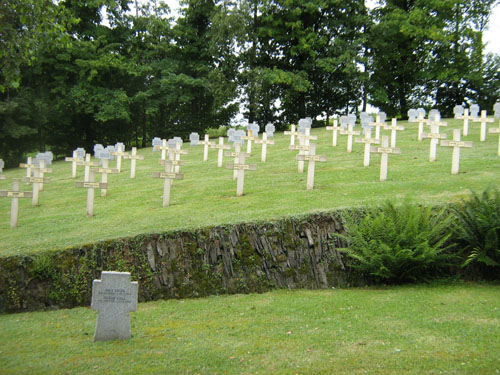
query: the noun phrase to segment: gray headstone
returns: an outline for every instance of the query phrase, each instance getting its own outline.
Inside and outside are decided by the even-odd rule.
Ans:
[[[111,155],[109,150],[101,150],[98,155],[97,158],[101,160],[101,161],[105,159],[110,160],[112,159],[112,155]]]
[[[475,104],[474,104],[470,106],[470,115],[474,117],[479,117],[480,107],[479,105]]]
[[[387,119],[387,116],[385,112],[379,112],[378,114],[380,118],[380,121],[383,122]]]
[[[272,138],[274,135],[275,130],[276,130],[274,125],[272,123],[268,123],[265,128],[265,131],[268,137],[268,138]]]
[[[197,146],[199,141],[199,134],[195,132],[194,132],[190,134],[189,138],[190,142],[190,146]]]
[[[370,124],[372,121],[372,119],[366,117],[361,119],[361,125],[364,130],[368,130],[372,128],[372,126],[370,126]]]
[[[137,310],[138,292],[138,282],[130,282],[130,273],[126,272],[121,272],[103,271],[101,275],[101,280],[94,280],[92,287],[92,295],[91,308],[98,311],[98,314],[94,338],[94,341],[103,341],[119,339],[129,339],[131,336],[129,313]]]
[[[418,117],[418,113],[416,109],[410,109],[407,114],[408,114],[409,120],[410,121],[415,121]]]
[[[178,142],[173,138],[169,139],[168,138],[167,144],[169,148],[175,148]]]
[[[174,142],[175,141],[182,146],[183,142],[182,138],[180,137],[173,137]]]
[[[154,137],[152,141],[153,151],[161,151],[159,150],[154,150],[154,146],[162,146],[162,139],[157,137]]]
[[[235,144],[240,143],[238,144],[243,145],[244,143],[244,139],[240,138],[246,134],[244,130],[236,130],[233,136],[233,143]]]
[[[312,120],[309,118],[303,118],[305,119],[300,119],[298,123],[298,129],[311,129],[312,125]]]
[[[120,151],[125,152],[125,145],[123,143],[119,142],[114,145],[116,146],[114,146],[116,151]]]
[[[433,121],[438,115],[438,120],[442,119],[441,118],[440,111],[436,109],[431,109],[429,112],[428,116],[430,117],[427,117]]]
[[[455,117],[463,116],[464,112],[464,107],[461,105],[456,105],[453,110]]]
[[[351,125],[355,126],[356,122],[356,118],[357,119],[355,114],[349,114],[347,115],[348,119],[348,124]]]
[[[341,116],[339,121],[340,121],[341,128],[347,128],[347,127],[349,123],[349,118],[346,116]]]
[[[494,109],[494,113],[495,117],[500,119],[500,102],[496,102],[493,108]]]
[[[109,145],[104,149],[110,152],[111,154],[111,152],[115,152],[116,151],[115,146]],[[116,158],[113,156],[112,155],[110,160],[114,160]]]
[[[252,125],[251,123],[251,127],[250,130],[252,130],[252,133],[254,137],[257,137],[259,133],[260,129],[260,127],[257,123],[253,123]]]
[[[421,113],[422,115],[422,117],[425,118],[426,112],[424,108],[418,108],[417,111],[419,117]]]
[[[94,154],[97,154],[98,152],[99,151],[104,150],[104,146],[101,144],[95,144],[93,148]]]
[[[4,159],[0,159],[0,172],[1,174],[5,165],[4,161],[2,160]]]
[[[77,154],[78,159],[79,158],[85,158],[86,152],[84,148],[78,148],[75,150]]]

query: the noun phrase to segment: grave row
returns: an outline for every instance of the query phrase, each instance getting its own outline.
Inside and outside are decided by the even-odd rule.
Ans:
[[[87,188],[87,216],[93,216],[94,189],[101,189],[101,196],[107,196],[107,175],[120,173],[122,158],[131,160],[131,178],[135,178],[136,160],[144,160],[143,156],[137,155],[137,149],[133,147],[131,153],[125,152],[123,144],[119,143],[113,146],[94,145],[94,155],[101,163],[91,162],[91,155],[81,148],[75,150],[72,157],[64,159],[72,164],[72,177],[76,179],[76,167],[85,166],[84,180],[76,183],[76,187]],[[258,138],[259,128],[257,124],[249,124],[247,131],[232,129],[228,130],[228,140],[234,144],[235,151],[228,151],[232,146],[224,144],[225,137],[219,137],[218,143],[210,142],[207,134],[201,143],[197,133],[191,133],[190,138],[191,146],[204,145],[204,160],[208,161],[208,148],[218,149],[217,166],[222,168],[223,156],[234,158],[234,162],[225,167],[233,171],[233,179],[237,179],[236,195],[241,196],[244,192],[244,172],[256,170],[256,164],[245,164],[245,159],[251,155],[252,143],[261,144],[261,161],[266,162],[267,146],[275,143],[267,137],[267,131],[262,134],[262,139]],[[384,113],[377,115],[375,122],[371,121],[369,116],[363,115],[361,121],[364,137],[355,139],[355,143],[364,143],[364,166],[370,166],[370,153],[381,153],[380,181],[387,180],[388,154],[400,154],[401,150],[396,147],[397,133],[405,128],[398,125],[396,119],[392,119],[390,126],[385,121]],[[28,158],[27,163],[19,165],[27,170],[27,176],[23,181],[33,184],[33,192],[20,192],[19,181],[15,182],[11,191],[0,191],[0,196],[12,197],[11,227],[17,226],[18,198],[32,198],[34,206],[38,205],[39,192],[43,190],[43,184],[51,181],[43,175],[52,171],[45,166],[51,164],[53,155],[49,152],[36,155],[36,159]],[[319,138],[310,134],[312,121],[309,117],[299,121],[297,130],[294,124],[285,134],[290,135],[290,150],[297,150],[298,171],[302,174],[306,160],[308,163],[307,190],[314,189],[315,162],[326,162],[326,157],[316,154],[316,145],[309,141]],[[169,140],[153,139],[153,151],[161,151],[162,155],[159,161],[164,167],[164,172],[154,172],[152,177],[164,179],[163,206],[168,206],[170,201],[170,189],[174,180],[183,179],[183,174],[178,172],[183,163],[180,159],[180,155],[188,153],[182,147],[182,139],[176,137]],[[430,148],[429,161],[435,161],[438,142],[445,147],[453,147],[452,174],[457,174],[459,170],[460,147],[472,147],[472,142],[463,142],[460,138],[460,129],[453,131],[453,141],[446,140],[446,134],[440,133],[440,127],[448,125],[440,120],[439,112],[431,111],[428,115],[433,115],[435,119],[423,119],[423,112],[419,111],[416,120],[413,116],[411,120],[430,126],[430,132],[426,133],[419,128],[418,140],[430,139]],[[340,117],[340,127],[336,119],[325,129],[333,131],[332,145],[337,146],[337,132],[347,136],[347,153],[352,152],[353,138],[362,134],[354,129],[356,116],[350,115]],[[494,120],[488,119],[483,111],[481,117],[477,119],[481,124],[481,129]],[[381,129],[391,131],[390,144],[387,136],[380,137]],[[275,127],[268,123],[266,129],[273,135]],[[116,160],[116,168],[109,168],[109,160]],[[492,128],[488,132],[500,134],[500,128]],[[241,147],[246,140],[247,152],[241,152]],[[0,178],[2,178],[3,161],[0,159]],[[101,182],[95,182],[96,174],[101,174]],[[372,138],[372,128],[375,128],[375,137]],[[462,113],[457,110],[456,114],[459,119]],[[498,153],[500,157],[500,136]],[[487,130],[481,130],[482,135]]]

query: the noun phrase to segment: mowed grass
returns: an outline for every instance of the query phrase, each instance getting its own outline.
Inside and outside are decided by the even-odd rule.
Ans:
[[[137,312],[131,313],[132,338],[126,341],[92,342],[97,313],[87,308],[6,315],[0,315],[0,361],[2,374],[211,374],[474,374],[497,374],[500,370],[500,287],[492,285],[460,284],[456,285],[412,286],[384,288],[308,291],[289,291],[281,290],[259,295],[215,296],[201,299],[160,301],[139,304]]]
[[[470,135],[462,139],[474,141],[473,149],[462,149],[459,175],[450,175],[452,148],[439,146],[437,162],[428,162],[429,140],[417,141],[417,124],[401,122],[407,129],[397,135],[397,146],[401,148],[402,155],[390,155],[388,181],[379,182],[380,156],[373,153],[371,166],[363,167],[363,144],[355,144],[351,154],[346,153],[347,136],[340,135],[337,148],[331,146],[332,133],[322,128],[313,129],[312,134],[318,136],[317,154],[328,156],[328,162],[316,164],[315,190],[306,192],[306,173],[297,173],[296,151],[288,151],[290,137],[275,133],[275,145],[268,147],[267,163],[260,163],[261,145],[254,145],[249,163],[257,164],[257,170],[245,173],[245,196],[236,197],[236,183],[232,178],[232,170],[217,167],[217,150],[210,149],[208,162],[202,162],[203,148],[184,145],[189,154],[182,157],[186,164],[181,169],[185,179],[175,181],[171,193],[171,206],[162,208],[163,180],[152,179],[152,172],[163,170],[158,163],[161,154],[149,148],[138,151],[146,160],[137,162],[137,177],[133,181],[129,177],[130,161],[123,161],[122,174],[108,176],[109,188],[107,197],[101,197],[97,190],[93,218],[86,218],[86,189],[77,189],[71,175],[71,162],[54,162],[50,182],[40,196],[40,207],[31,207],[31,199],[20,199],[19,228],[10,230],[10,199],[0,197],[0,256],[19,254],[60,248],[133,235],[248,221],[267,221],[286,216],[342,208],[371,205],[390,200],[397,203],[409,197],[416,202],[424,204],[439,204],[453,201],[465,196],[472,190],[479,192],[490,186],[498,188],[500,181],[500,159],[497,155],[498,136],[489,134],[485,142],[479,142],[479,124],[470,124]],[[7,179],[0,182],[0,189],[11,189],[11,179],[25,177],[26,170],[18,168],[4,171]],[[448,120],[448,127],[441,128],[451,139],[452,129],[462,127],[462,120]],[[83,180],[83,168],[79,167],[77,180]],[[22,184],[22,190],[31,191],[31,186]],[[233,161],[225,157],[224,165]],[[389,130],[381,133],[390,135]]]

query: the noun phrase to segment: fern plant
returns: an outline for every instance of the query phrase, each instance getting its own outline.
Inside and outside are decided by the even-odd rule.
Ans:
[[[450,245],[446,243],[450,235],[450,215],[442,211],[434,215],[431,209],[414,205],[408,202],[398,208],[388,201],[381,208],[368,210],[365,216],[358,220],[349,215],[345,218],[346,222],[346,235],[340,236],[347,241],[348,247],[341,250],[354,260],[353,266],[367,276],[378,282],[395,283],[424,280],[428,279],[449,264],[453,256],[446,251]]]
[[[463,266],[466,266],[472,263],[480,263],[488,268],[495,269],[500,268],[500,192],[497,190],[486,189],[481,195],[472,192],[471,197],[460,202],[453,210],[456,217],[455,230],[455,236],[457,241],[465,250],[468,254]]]

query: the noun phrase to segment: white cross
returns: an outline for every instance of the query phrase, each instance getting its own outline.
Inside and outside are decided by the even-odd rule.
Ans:
[[[452,161],[452,165],[451,174],[459,174],[460,150],[461,147],[465,147],[469,148],[472,147],[472,142],[467,142],[461,141],[461,133],[460,129],[454,129],[453,134],[453,141],[445,140],[441,141],[441,146],[449,147],[453,147]]]

